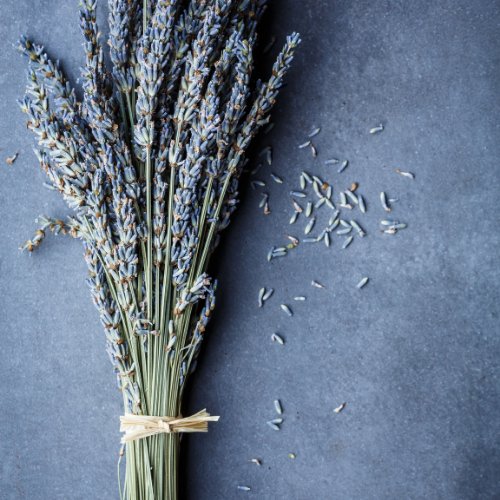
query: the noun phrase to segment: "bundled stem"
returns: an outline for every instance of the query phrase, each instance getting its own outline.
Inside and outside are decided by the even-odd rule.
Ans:
[[[183,2],[175,0],[109,0],[109,46],[112,71],[106,71],[96,18],[96,0],[83,0],[80,15],[86,58],[82,69],[83,99],[79,102],[59,67],[49,59],[43,48],[22,37],[18,47],[30,60],[28,87],[21,106],[38,141],[37,157],[53,188],[59,191],[75,214],[66,222],[45,218],[35,237],[23,246],[30,251],[39,246],[47,230],[71,234],[83,241],[89,272],[88,282],[105,331],[108,351],[123,398],[125,412],[134,415],[179,417],[182,410],[182,395],[189,375],[194,369],[205,330],[214,309],[217,284],[208,274],[208,266],[220,232],[226,227],[238,201],[238,185],[250,141],[267,121],[299,40],[297,33],[289,36],[273,67],[271,79],[251,87],[256,26],[265,6],[265,0],[220,0]],[[126,471],[122,497],[129,499],[177,499],[179,435],[162,433],[126,443]]]

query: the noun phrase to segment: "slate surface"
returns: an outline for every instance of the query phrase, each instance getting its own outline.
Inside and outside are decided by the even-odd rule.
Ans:
[[[499,2],[483,0],[393,1],[287,1],[275,1],[262,36],[265,42],[274,34],[281,43],[286,32],[300,30],[304,41],[274,117],[276,128],[260,142],[274,145],[273,171],[286,178],[283,186],[271,182],[266,168],[257,175],[268,182],[272,214],[265,218],[257,208],[260,192],[249,190],[218,255],[215,273],[221,278],[218,307],[189,401],[189,410],[207,409],[223,418],[207,435],[189,438],[187,446],[187,498],[194,499],[416,499],[472,500],[500,498],[499,404],[499,257],[498,206],[500,141],[499,130]],[[76,1],[4,0],[2,6],[0,69],[0,215],[0,311],[1,315],[0,384],[0,499],[71,499],[116,498],[116,460],[118,452],[120,401],[104,349],[104,339],[85,284],[85,268],[78,242],[49,237],[36,256],[21,255],[16,247],[34,231],[34,218],[41,213],[63,215],[67,211],[58,196],[45,190],[31,148],[32,141],[15,101],[24,91],[25,63],[11,47],[20,33],[28,33],[61,59],[74,81],[82,60]],[[353,212],[369,233],[342,252],[338,236],[330,248],[302,245],[286,258],[268,263],[265,255],[272,244],[281,244],[289,232],[300,235],[303,223],[289,229],[290,206],[288,191],[297,186],[299,173],[305,168],[344,188],[356,180],[370,207],[365,217]],[[399,199],[392,214],[410,227],[394,237],[380,234],[377,223],[384,215],[377,198],[381,189]],[[315,124],[323,128],[315,140],[320,156],[315,160],[296,147]],[[283,401],[285,421],[279,433],[264,424],[274,416],[273,399]],[[322,163],[331,155],[351,160],[343,175]],[[277,290],[262,310],[257,308],[257,292],[262,285]],[[272,344],[269,335],[278,330],[286,339],[285,347]],[[415,182],[393,173],[396,166],[416,173]],[[383,121],[387,129],[380,135],[370,136],[367,129]],[[291,303],[296,314],[288,319],[279,308],[280,303]],[[2,159],[16,151],[21,152],[15,166],[7,166]],[[362,276],[370,276],[370,283],[361,291],[354,286]],[[326,291],[310,287],[312,278],[325,283]],[[305,303],[290,302],[298,293],[308,296]],[[250,493],[236,491],[238,483],[253,487]],[[254,456],[263,459],[262,468],[247,462]],[[346,401],[346,409],[336,416],[332,409]]]

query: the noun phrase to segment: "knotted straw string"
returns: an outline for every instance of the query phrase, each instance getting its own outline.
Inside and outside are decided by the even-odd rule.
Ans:
[[[164,417],[128,414],[124,416],[120,416],[120,431],[125,433],[120,442],[125,443],[136,440],[163,433],[179,433],[208,432],[208,422],[213,421],[215,422],[219,420],[220,416],[212,416],[204,409],[191,416],[187,417]]]

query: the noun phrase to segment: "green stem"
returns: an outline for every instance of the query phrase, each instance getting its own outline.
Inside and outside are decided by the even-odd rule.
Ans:
[[[198,233],[198,240],[193,258],[188,281],[188,288],[192,287],[193,280],[200,275],[195,275],[196,265],[198,257],[200,245],[204,231],[205,227],[205,221],[211,196],[214,178],[210,176],[208,181],[201,213],[199,222]]]
[[[143,36],[146,32],[148,20],[148,2],[147,0],[143,0]]]
[[[146,281],[147,314],[148,321],[153,321],[153,301],[152,303],[153,275],[152,248],[153,233],[152,226],[152,187],[151,156],[151,148],[149,145],[146,149],[146,170],[145,174],[146,178],[146,220],[148,236],[147,241]]]
[[[127,108],[129,119],[131,131],[131,136],[133,139],[134,135],[134,122],[135,124],[134,115],[134,111],[133,106],[131,100],[130,94],[131,93],[127,92],[125,94],[126,98]]]
[[[171,231],[172,232],[173,217],[172,214],[175,189],[175,167],[171,167],[169,187],[169,194],[167,210],[168,217],[167,224],[167,240],[165,252],[164,272],[163,277],[162,295],[160,319],[160,331],[164,333],[166,325],[166,317],[170,296],[170,281],[171,275],[170,262],[170,258],[172,239]]]
[[[128,444],[126,448],[126,463],[124,496],[125,500],[178,500],[178,479],[180,435],[174,433],[142,439]],[[149,457],[147,453],[147,447],[151,447],[151,441],[156,438],[160,438],[160,445],[156,447],[158,451]]]
[[[211,224],[207,238],[204,247],[200,261],[198,266],[196,275],[198,276],[204,271],[207,260],[211,247],[213,238],[217,229],[219,220],[220,212],[222,208],[229,185],[229,183],[232,177],[232,173],[229,172],[224,182],[220,196],[217,204],[213,222]]]

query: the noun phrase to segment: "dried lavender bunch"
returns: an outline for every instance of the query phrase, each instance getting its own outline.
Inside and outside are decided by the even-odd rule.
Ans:
[[[43,48],[22,37],[18,47],[30,60],[27,91],[20,108],[28,115],[28,126],[38,139],[37,157],[51,187],[60,192],[74,213],[65,221],[42,217],[40,230],[22,247],[31,251],[39,246],[47,231],[69,234],[82,240],[89,271],[88,283],[104,328],[109,356],[115,370],[126,414],[175,417],[181,415],[182,398],[188,377],[193,371],[208,321],[214,309],[217,284],[207,273],[211,255],[238,202],[238,187],[249,144],[262,126],[266,124],[299,40],[297,33],[289,36],[273,67],[271,79],[251,85],[257,24],[265,8],[265,0],[214,0],[181,2],[174,0],[109,0],[109,51],[112,68],[106,68],[96,17],[96,0],[82,0],[79,18],[84,39],[85,63],[82,69],[83,98],[79,100],[57,64],[50,60]],[[177,499],[179,434],[161,433],[127,443],[125,482],[121,497],[129,499]]]

